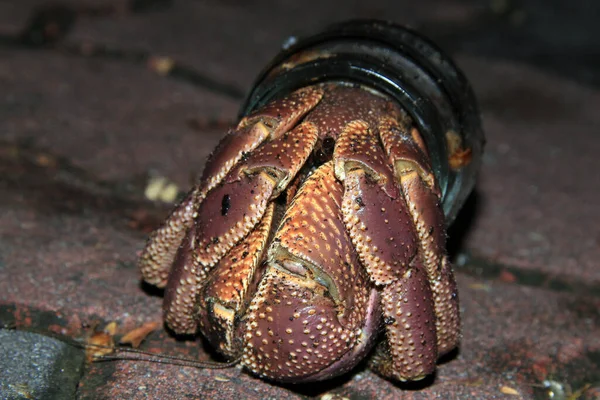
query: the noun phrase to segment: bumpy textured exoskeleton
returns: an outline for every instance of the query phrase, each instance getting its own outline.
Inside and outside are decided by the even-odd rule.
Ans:
[[[176,333],[194,334],[199,330],[226,358],[240,358],[243,365],[258,376],[278,381],[299,382],[327,379],[350,370],[377,345],[370,358],[370,367],[385,377],[400,381],[420,379],[434,371],[437,358],[456,347],[460,335],[457,291],[452,269],[445,251],[445,225],[437,182],[433,175],[426,146],[407,113],[387,97],[358,86],[330,83],[302,88],[249,114],[222,140],[209,159],[201,179],[160,228],[153,233],[139,261],[145,282],[166,288],[164,306],[165,323]]]

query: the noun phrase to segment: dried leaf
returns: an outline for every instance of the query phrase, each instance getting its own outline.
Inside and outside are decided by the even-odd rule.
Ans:
[[[146,187],[144,193],[145,197],[150,200],[153,201],[157,200],[160,195],[160,193],[166,183],[166,179],[163,177],[152,177]]]
[[[486,292],[490,292],[491,291],[491,287],[487,284],[483,283],[471,283],[473,284],[469,284],[468,287],[475,290],[481,290]]]
[[[484,383],[484,381],[480,378],[468,378],[464,380],[459,380],[460,383],[470,387],[479,387],[483,385]]]
[[[591,396],[586,396],[586,398],[599,398],[597,395],[600,393],[592,393],[591,391],[587,391],[591,388],[591,383],[588,383],[579,389],[575,391],[567,397],[567,400],[577,400],[582,398],[584,394],[588,394]]]
[[[318,399],[321,400],[349,400],[349,398],[336,393],[325,393]]]
[[[117,326],[116,322],[111,322],[105,326],[104,330],[93,334],[87,341],[86,352],[86,358],[88,362],[92,362],[96,358],[113,353],[115,345],[113,338],[117,330]]]
[[[517,281],[517,277],[512,273],[506,270],[502,270],[498,278],[499,278],[500,281],[508,283],[513,283]]]
[[[141,343],[147,336],[149,334],[158,328],[161,324],[158,322],[148,322],[139,327],[132,330],[123,336],[119,342],[121,344],[130,344],[134,348],[138,348]]]
[[[472,158],[472,150],[469,148],[466,149],[462,148],[462,140],[461,135],[451,130],[446,132],[446,136],[448,149],[448,156],[449,164],[451,168],[456,170],[461,168],[467,165],[471,162]]]
[[[26,384],[28,383],[20,383],[14,384],[14,385],[9,383],[8,385],[9,389],[10,389],[20,396],[19,398],[28,399],[35,399],[35,395],[32,393],[32,389]]]
[[[469,147],[469,149],[460,149],[453,153],[449,157],[449,164],[452,169],[457,170],[467,165],[471,162],[472,158],[472,151]]]
[[[113,321],[106,325],[103,331],[108,334],[112,336],[114,336],[117,332],[117,323]]]
[[[56,167],[58,163],[56,159],[52,156],[48,154],[40,153],[36,155],[35,161],[38,166],[51,168],[49,167]]]
[[[520,394],[516,389],[506,386],[502,386],[500,389],[500,390],[503,394],[514,395],[520,395]]]
[[[178,186],[174,183],[169,183],[163,187],[163,189],[160,194],[159,199],[163,202],[168,203],[172,203],[176,200],[178,193],[179,195],[179,190]]]
[[[146,198],[152,201],[158,200],[167,203],[171,203],[175,201],[179,192],[178,186],[174,183],[169,181],[163,177],[152,177],[148,183],[145,189],[144,194]]]
[[[88,362],[92,362],[96,358],[109,354],[111,354],[114,350],[114,342],[113,337],[108,334],[104,332],[98,332],[93,335],[89,338],[87,342],[88,346],[86,348],[86,357]]]

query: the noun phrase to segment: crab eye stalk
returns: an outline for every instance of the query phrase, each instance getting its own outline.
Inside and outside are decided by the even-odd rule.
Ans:
[[[240,111],[242,117],[274,99],[300,88],[322,82],[341,82],[359,85],[387,95],[397,101],[410,115],[425,143],[442,197],[443,208],[447,224],[451,223],[473,188],[480,165],[485,140],[481,125],[480,115],[473,92],[465,76],[450,58],[432,42],[415,31],[391,23],[374,20],[356,20],[333,25],[319,34],[298,40],[287,40],[283,50],[262,72],[249,93]]]

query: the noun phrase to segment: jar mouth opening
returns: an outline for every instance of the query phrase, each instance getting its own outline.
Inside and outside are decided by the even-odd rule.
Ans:
[[[430,153],[433,170],[441,190],[444,211],[448,224],[452,221],[474,185],[484,142],[479,113],[472,90],[463,74],[448,56],[427,39],[413,31],[403,27],[382,21],[358,20],[335,25],[316,35],[297,41],[283,50],[262,72],[248,95],[240,113],[245,115],[275,98],[301,87],[327,82],[341,82],[361,85],[383,94],[398,102],[411,117],[424,139]],[[448,147],[446,138],[449,131],[457,134],[465,148],[471,149],[471,159],[468,165],[457,170],[450,167],[448,160]]]

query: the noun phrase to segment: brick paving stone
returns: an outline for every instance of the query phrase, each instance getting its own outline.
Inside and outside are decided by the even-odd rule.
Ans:
[[[331,382],[300,387],[269,385],[235,369],[214,371],[127,361],[95,364],[88,368],[78,390],[79,398],[223,398],[290,398],[338,396],[352,398],[545,398],[548,385],[553,385],[557,397],[589,386],[584,399],[600,393],[599,295],[599,243],[598,212],[594,206],[600,190],[597,174],[599,89],[584,55],[595,48],[592,32],[598,29],[578,12],[561,27],[572,33],[556,37],[546,5],[524,0],[517,8],[491,13],[487,2],[368,2],[327,3],[307,2],[248,3],[230,2],[175,2],[166,10],[111,18],[82,19],[68,38],[72,43],[95,42],[127,50],[141,50],[176,58],[197,71],[244,90],[287,35],[313,31],[333,21],[351,17],[389,17],[425,28],[453,52],[472,82],[481,104],[488,143],[476,196],[462,215],[453,240],[460,241],[458,277],[465,331],[460,352],[442,363],[435,378],[415,385],[394,385],[363,369]],[[110,321],[118,321],[120,334],[145,322],[160,320],[161,294],[140,285],[134,263],[148,227],[167,211],[142,199],[143,176],[156,172],[185,188],[223,132],[217,128],[198,132],[191,119],[233,119],[240,101],[183,82],[159,76],[141,63],[70,56],[51,50],[17,49],[0,45],[0,262],[0,320],[81,337]],[[144,348],[182,354],[201,359],[210,357],[197,340],[176,341],[162,330],[149,336]],[[38,1],[0,2],[0,35],[20,30]]]
[[[219,116],[230,118],[235,114],[237,105],[221,97],[201,92],[189,85],[165,80],[143,67],[127,65],[111,62],[66,57],[49,52],[18,51],[1,49],[0,56],[4,61],[0,68],[3,107],[0,114],[4,124],[0,138],[11,142],[29,140],[53,153],[69,157],[70,161],[102,179],[123,181],[151,170],[158,171],[183,185],[188,185],[191,172],[200,170],[205,159],[222,132],[198,132],[189,127],[189,120]]]
[[[458,275],[464,331],[460,352],[455,354],[440,365],[434,381],[428,380],[422,383],[394,385],[361,367],[352,373],[330,382],[298,385],[270,386],[236,369],[212,371],[127,361],[118,361],[110,381],[101,389],[108,399],[118,394],[133,399],[164,398],[168,393],[176,398],[195,397],[226,399],[239,397],[250,398],[297,398],[306,396],[323,398],[332,395],[353,399],[394,399],[400,397],[404,399],[479,399],[546,398],[543,383],[553,381],[575,391],[589,384],[600,389],[600,301],[598,297],[556,293],[548,290],[490,281]],[[149,340],[148,348],[170,348],[172,341],[158,335]],[[179,354],[189,354],[188,342],[185,348],[179,347]],[[508,394],[510,390],[514,391],[515,395]]]
[[[552,275],[578,279],[582,282],[600,283],[600,241],[599,213],[596,206],[600,193],[600,175],[596,174],[600,144],[598,129],[600,125],[600,92],[597,88],[584,86],[523,65],[497,62],[493,64],[471,58],[459,58],[472,79],[482,107],[488,141],[477,191],[477,214],[473,219],[472,229],[464,239],[469,249],[480,257],[524,269],[540,270]],[[486,74],[476,73],[485,69]]]

